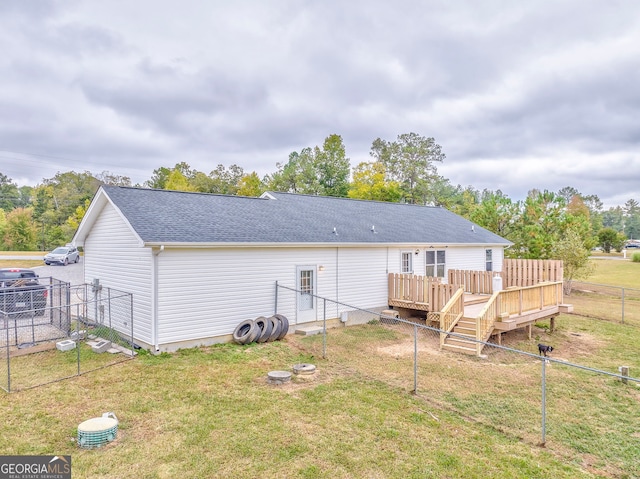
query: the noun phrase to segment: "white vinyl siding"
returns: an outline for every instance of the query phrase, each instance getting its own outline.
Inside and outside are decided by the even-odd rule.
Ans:
[[[259,248],[184,250],[165,249],[158,257],[158,286],[159,344],[190,341],[231,334],[240,321],[273,314],[275,305],[275,283],[296,289],[296,266],[314,264],[323,266],[323,270],[316,273],[316,294],[356,307],[368,308],[385,306],[387,301],[386,249],[352,248]],[[281,287],[278,292],[278,313],[286,315],[292,325],[296,325],[296,293]],[[335,303],[327,301],[327,319],[335,318],[343,307],[337,308]],[[325,303],[318,301],[318,320],[322,319]]]
[[[107,204],[98,218],[85,242],[83,259],[85,282],[91,283],[94,279],[98,279],[103,286],[126,292],[133,293],[134,337],[149,344],[152,342],[152,262],[150,250],[141,247],[130,229],[111,204]]]
[[[388,305],[387,252],[387,248],[339,248],[338,262],[339,268],[337,290],[329,297],[336,298],[342,303],[365,309]]]
[[[333,295],[334,289],[323,290],[323,282],[332,281],[330,264],[336,254],[328,249],[284,248],[230,248],[226,249],[166,249],[158,257],[158,299],[159,343],[166,343],[191,340],[231,334],[239,322],[261,316],[269,316],[274,313],[276,281],[289,288],[295,289],[297,284],[296,265],[325,264],[325,270],[317,277],[317,290],[320,295]],[[296,324],[295,292],[281,288],[278,292],[278,312],[285,315],[292,324]]]

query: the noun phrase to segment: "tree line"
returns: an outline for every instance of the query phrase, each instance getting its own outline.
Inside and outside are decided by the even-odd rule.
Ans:
[[[372,142],[369,160],[352,167],[341,136],[336,134],[329,135],[321,146],[308,147],[291,153],[286,162],[276,163],[275,171],[260,178],[256,172],[247,172],[239,165],[218,165],[208,173],[199,171],[182,162],[170,167],[163,166],[154,170],[150,178],[142,184],[132,185],[130,178],[107,172],[95,174],[88,171],[59,173],[34,187],[18,185],[0,171],[0,250],[47,250],[70,241],[98,187],[103,184],[234,195],[257,196],[268,190],[285,192],[426,205],[444,207],[513,242],[513,246],[506,251],[508,256],[535,259],[562,258],[561,254],[579,251],[585,259],[593,247],[600,246],[606,251],[622,248],[627,238],[640,238],[640,204],[631,198],[623,205],[605,210],[597,195],[584,195],[569,185],[556,192],[532,189],[524,200],[514,201],[499,190],[478,190],[471,186],[454,185],[450,180],[438,174],[437,166],[447,158],[434,139],[407,132],[390,141],[378,138]]]

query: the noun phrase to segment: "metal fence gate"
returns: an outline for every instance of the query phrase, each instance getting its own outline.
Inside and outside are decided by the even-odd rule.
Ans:
[[[133,337],[133,299],[132,294],[90,284],[72,285],[53,278],[41,278],[39,283],[46,288],[46,305],[34,304],[28,309],[0,308],[0,388],[8,392],[31,388],[70,377],[127,360],[135,356]],[[0,294],[0,305],[9,303]]]

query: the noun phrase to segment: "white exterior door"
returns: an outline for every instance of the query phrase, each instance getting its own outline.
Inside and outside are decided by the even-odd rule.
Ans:
[[[297,318],[297,323],[302,323],[316,320],[316,306],[317,302],[315,297],[316,291],[316,270],[315,266],[299,266],[296,268],[297,280],[297,298],[296,302]]]

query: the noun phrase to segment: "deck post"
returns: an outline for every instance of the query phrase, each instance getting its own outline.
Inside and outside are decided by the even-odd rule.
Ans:
[[[551,317],[550,320],[550,331],[551,333],[554,332],[555,326],[555,317]]]
[[[528,339],[531,340],[532,338],[532,326],[530,323],[527,327],[528,333]]]

